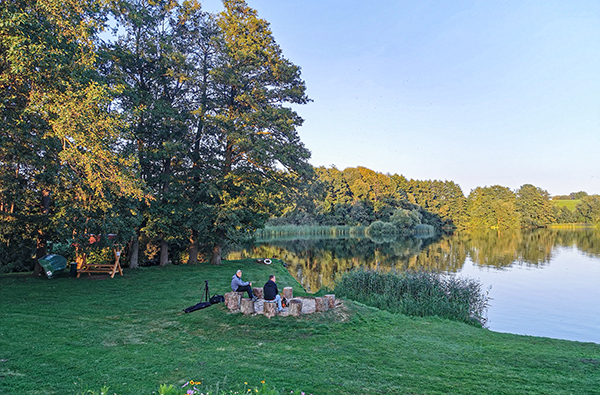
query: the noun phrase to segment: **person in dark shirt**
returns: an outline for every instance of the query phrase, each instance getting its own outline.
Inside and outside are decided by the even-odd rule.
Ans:
[[[279,294],[276,282],[276,278],[273,274],[269,276],[269,281],[265,284],[263,288],[265,301],[270,301],[275,300],[277,303],[279,312],[283,312],[281,297]]]

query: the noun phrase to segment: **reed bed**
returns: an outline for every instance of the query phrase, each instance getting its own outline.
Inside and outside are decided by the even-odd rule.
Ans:
[[[286,225],[282,226],[265,227],[264,229],[258,229],[255,233],[256,240],[287,238],[295,236],[308,236],[331,237],[357,237],[365,235],[365,227],[343,226],[321,226],[299,225]]]
[[[410,316],[436,316],[470,324],[477,326],[485,326],[487,320],[486,315],[489,299],[487,292],[482,292],[481,283],[473,279],[432,272],[389,272],[385,273],[373,270],[359,269],[343,274],[336,284],[335,291],[336,295],[355,300],[385,310]]]

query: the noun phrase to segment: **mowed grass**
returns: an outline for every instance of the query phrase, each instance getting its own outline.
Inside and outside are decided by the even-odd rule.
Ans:
[[[298,284],[277,261],[269,267],[247,260],[224,263],[221,267],[204,264],[145,268],[125,271],[125,276],[112,279],[96,276],[71,279],[65,276],[50,280],[23,275],[0,276],[0,394],[75,394],[109,385],[110,393],[140,395],[156,393],[161,383],[181,386],[190,380],[202,382],[200,389],[241,390],[245,386],[260,387],[263,379],[269,387],[287,391],[301,389],[309,394],[600,394],[600,345],[496,333],[469,325],[437,318],[412,318],[344,300],[343,306],[327,312],[295,317],[246,316],[228,313],[222,304],[188,314],[181,310],[199,301],[205,280],[209,280],[212,294],[228,292],[230,279],[237,268],[244,269],[243,278],[262,286],[270,273],[277,275],[279,287],[294,286],[295,295],[301,294]]]
[[[567,207],[570,211],[574,211],[576,207],[581,201],[580,199],[575,200],[567,199],[565,200],[551,200],[552,204],[560,208],[561,207]]]

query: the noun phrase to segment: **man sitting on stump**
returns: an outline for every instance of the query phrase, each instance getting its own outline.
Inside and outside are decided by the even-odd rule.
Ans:
[[[242,292],[246,291],[249,297],[255,302],[258,298],[253,295],[252,288],[252,282],[245,282],[241,280],[242,272],[241,270],[237,270],[236,274],[232,278],[231,285],[232,291],[237,292]]]
[[[269,301],[276,300],[278,307],[278,312],[280,313],[283,311],[281,297],[278,292],[278,289],[276,283],[276,278],[273,274],[269,276],[269,281],[265,284],[263,288],[264,292],[264,297],[265,301]]]

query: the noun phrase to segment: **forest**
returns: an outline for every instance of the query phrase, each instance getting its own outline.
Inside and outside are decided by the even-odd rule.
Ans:
[[[218,265],[227,246],[252,238],[255,231],[267,225],[334,225],[367,226],[374,232],[439,232],[444,229],[541,227],[563,223],[598,223],[600,219],[600,196],[588,196],[584,191],[567,197],[578,203],[571,208],[554,204],[546,190],[527,184],[514,191],[502,186],[478,187],[467,195],[452,181],[409,180],[403,176],[384,174],[362,167],[341,169],[310,166],[310,152],[303,144],[297,131],[304,121],[290,106],[309,102],[300,67],[285,58],[266,21],[242,0],[224,0],[222,13],[204,13],[199,1],[89,0],[16,0],[0,4],[0,272],[39,270],[38,259],[50,252],[72,255],[74,249],[94,253],[114,243],[124,246],[130,269],[152,259],[159,263],[208,261]],[[90,235],[113,235],[101,238],[91,245]]]
[[[527,183],[514,191],[507,187],[497,185],[475,188],[466,197],[458,184],[452,181],[426,180],[413,180],[397,174],[384,174],[362,167],[343,169],[319,167],[315,169],[315,178],[301,189],[294,202],[286,207],[284,215],[270,220],[269,225],[336,225],[369,226],[375,222],[392,223],[399,229],[410,229],[421,224],[428,225],[439,231],[445,228],[458,229],[497,229],[538,228],[550,225],[579,223],[596,224],[600,221],[600,196],[588,194],[582,191],[563,196],[553,197],[542,188]],[[558,204],[567,201],[574,204]]]

